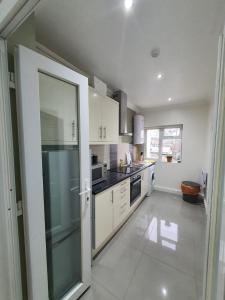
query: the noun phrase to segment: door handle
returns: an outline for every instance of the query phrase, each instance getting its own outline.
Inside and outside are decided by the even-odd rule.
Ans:
[[[86,188],[86,189],[78,194],[81,196],[87,194],[88,194],[92,191],[91,190],[90,188]]]

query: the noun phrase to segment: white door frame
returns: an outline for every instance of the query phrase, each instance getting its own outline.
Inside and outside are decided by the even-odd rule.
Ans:
[[[5,14],[4,22],[0,26],[0,176],[0,224],[1,228],[0,233],[0,263],[1,270],[0,277],[0,299],[10,299],[22,300],[22,291],[21,276],[19,243],[18,230],[17,207],[16,202],[15,177],[14,164],[13,141],[11,117],[11,113],[9,87],[8,67],[7,48],[7,44],[6,40],[20,25],[34,10],[40,0],[25,0],[25,4],[18,0],[9,13]]]
[[[212,158],[211,156],[212,162],[210,171],[208,197],[209,209],[209,217],[207,227],[207,238],[206,236],[207,244],[207,259],[205,269],[203,296],[203,300],[222,300],[217,298],[217,285],[219,261],[220,243],[220,237],[222,216],[221,214],[222,210],[224,193],[225,163],[225,130],[224,132],[225,124],[225,91],[224,87],[225,79],[225,47],[224,32],[220,37],[219,41],[218,54],[217,73],[215,95],[214,123],[213,137]]]
[[[28,281],[28,296],[29,300],[48,300],[48,294],[47,263],[46,254],[45,225],[43,187],[41,145],[40,99],[39,96],[39,71],[53,76],[78,86],[79,102],[78,108],[79,128],[80,161],[81,203],[81,236],[82,258],[81,262],[82,268],[82,283],[66,295],[63,300],[76,299],[72,294],[76,293],[76,297],[82,294],[91,283],[91,245],[90,202],[90,171],[89,148],[88,114],[88,78],[48,58],[22,46],[18,46],[16,50],[16,76],[17,82],[16,86],[18,95],[17,110],[19,127],[20,157],[22,178],[22,190],[24,205],[25,239],[26,249]]]
[[[37,5],[41,0],[28,0],[20,1],[22,0],[17,0],[14,5],[11,9],[11,13],[7,14],[3,23],[0,24],[0,37],[1,37],[5,39],[18,28],[21,24],[34,10]],[[8,0],[4,0],[2,1],[6,1]]]
[[[5,260],[5,270],[1,269],[2,274],[0,280],[3,280],[3,276],[10,282],[7,282],[9,291],[9,299],[22,299],[21,274],[20,266],[19,245],[18,234],[17,213],[16,196],[15,179],[14,164],[13,141],[12,133],[11,114],[8,73],[7,52],[6,42],[0,38],[0,115],[0,192],[0,215],[2,230],[5,236],[1,236],[1,247],[0,252],[5,254],[0,258]],[[0,291],[0,299],[1,297],[1,289]]]

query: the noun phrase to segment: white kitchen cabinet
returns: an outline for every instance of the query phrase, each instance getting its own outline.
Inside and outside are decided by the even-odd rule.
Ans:
[[[112,232],[113,230],[113,190],[111,189],[107,189],[107,190],[95,196],[95,248],[98,248],[107,238]]]
[[[129,178],[109,189],[100,193],[95,196],[95,249],[102,245],[113,232],[113,230],[117,228],[124,220],[128,216],[130,209],[130,178]]]
[[[45,74],[39,72],[39,83],[40,105],[41,131],[42,144],[77,144],[77,119],[74,117],[77,116],[77,98],[76,87],[71,84]]]
[[[150,174],[149,172],[149,168],[144,169],[141,173],[142,180],[141,183],[141,197],[144,197],[148,192],[150,181],[150,177],[149,179]]]
[[[103,100],[102,99],[103,97],[98,94],[91,88],[89,88],[89,140],[93,142],[97,142],[102,141],[103,134],[102,129],[102,104]]]
[[[113,227],[115,228],[122,223],[122,222],[126,217],[128,214],[130,210],[130,179],[128,179],[117,185],[113,190],[113,206],[114,212],[113,223]]]
[[[112,98],[105,97],[102,104],[102,117],[103,137],[103,141],[105,141],[109,143],[118,143],[119,127],[119,105],[117,101],[110,99]]]
[[[108,97],[100,96],[102,95],[97,94],[93,88],[89,87],[89,115],[90,131],[90,135],[89,140],[91,144],[107,144],[118,143],[119,131],[119,103],[112,99]]]

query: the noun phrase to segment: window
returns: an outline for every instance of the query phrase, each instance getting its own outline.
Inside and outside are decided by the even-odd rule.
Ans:
[[[146,140],[145,138],[146,143],[145,148],[145,156],[149,159],[160,160],[164,162],[181,162],[182,154],[182,133],[183,125],[175,125],[173,126],[162,126],[155,128],[150,128],[145,130]]]

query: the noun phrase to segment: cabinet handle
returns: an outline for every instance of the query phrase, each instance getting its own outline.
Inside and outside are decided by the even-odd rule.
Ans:
[[[114,196],[113,189],[112,191],[112,197],[111,200],[113,204],[114,202],[114,198],[113,200]]]
[[[72,124],[72,138],[76,137],[75,136],[75,121],[73,121]]]
[[[99,127],[100,134],[99,136],[101,140],[102,138],[102,126]]]
[[[106,138],[106,127],[104,127],[104,138]]]

